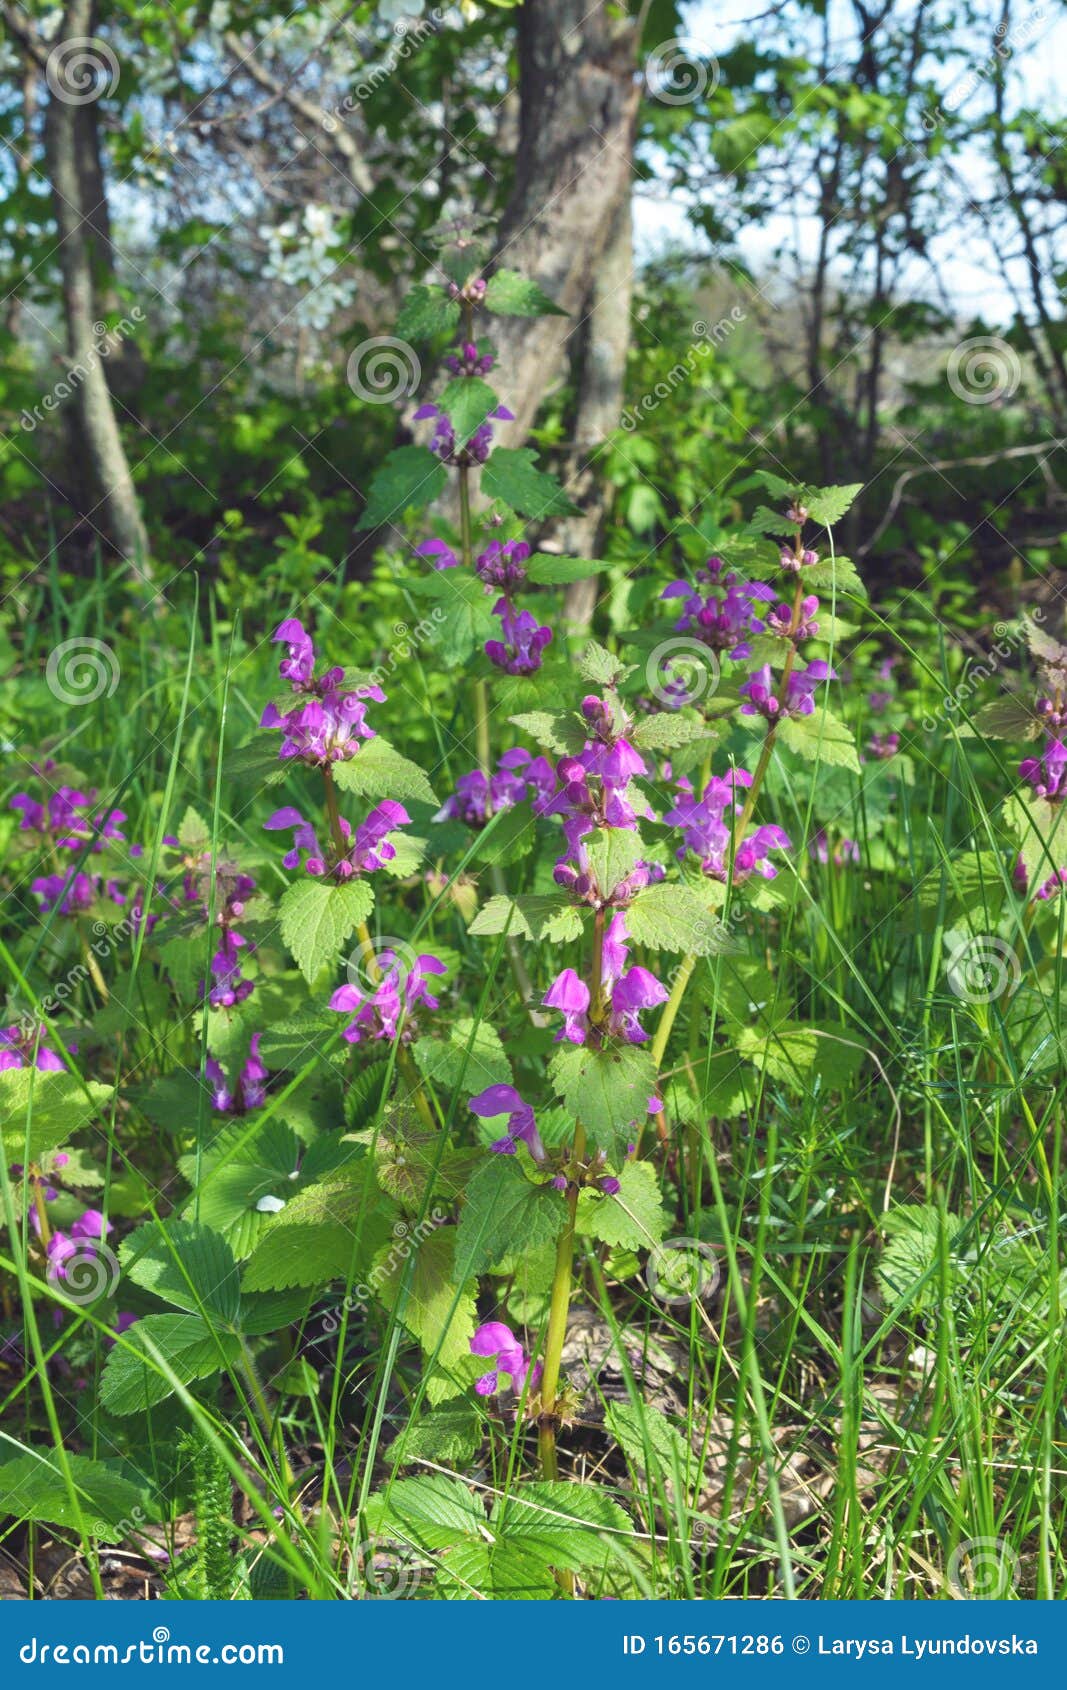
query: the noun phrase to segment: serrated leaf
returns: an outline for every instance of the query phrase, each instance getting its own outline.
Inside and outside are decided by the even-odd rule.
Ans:
[[[580,937],[583,930],[582,912],[563,893],[555,894],[530,894],[514,899],[501,894],[491,897],[478,913],[467,931],[473,936],[494,936],[507,930],[511,934],[536,940],[546,938],[553,942],[561,942]]]
[[[447,472],[443,463],[425,446],[407,445],[396,449],[386,458],[373,477],[365,511],[357,525],[357,530],[370,529],[389,524],[399,523],[408,509],[421,509],[438,497],[447,483]]]
[[[589,871],[593,876],[603,898],[608,899],[617,886],[630,875],[637,864],[644,856],[645,848],[637,830],[614,827],[600,829],[588,838],[587,849]]]
[[[658,712],[641,718],[637,723],[630,737],[632,742],[638,749],[655,751],[668,750],[715,737],[715,731],[703,720],[672,713]]]
[[[413,1244],[413,1233],[392,1240],[377,1254],[368,1280],[376,1296],[420,1343],[426,1355],[444,1369],[470,1354],[470,1340],[474,1332],[476,1316],[474,1294],[454,1260],[457,1236],[455,1228],[440,1225]]]
[[[427,1078],[446,1088],[458,1086],[462,1082],[473,1094],[494,1083],[510,1083],[512,1079],[511,1065],[495,1028],[483,1021],[477,1023],[472,1017],[459,1017],[450,1030],[447,1041],[430,1037],[420,1038],[413,1048],[420,1071]]]
[[[515,1157],[492,1153],[471,1179],[457,1233],[455,1257],[456,1278],[462,1282],[486,1270],[511,1253],[528,1251],[556,1239],[567,1215],[561,1197],[548,1183],[534,1184],[526,1178]]]
[[[560,755],[574,755],[582,751],[589,736],[584,725],[573,712],[536,710],[509,717],[512,724],[535,740],[538,744]]]
[[[649,1402],[637,1406],[611,1401],[605,1411],[605,1424],[634,1468],[666,1485],[685,1485],[687,1477],[694,1478],[699,1467],[683,1433],[662,1411]]]
[[[575,1117],[581,1120],[594,1143],[616,1162],[622,1161],[635,1124],[646,1119],[649,1099],[655,1092],[656,1070],[649,1053],[632,1045],[610,1044],[599,1050],[588,1046],[565,1047],[556,1053],[550,1069],[553,1085]]]
[[[398,1436],[386,1452],[386,1457],[395,1468],[424,1460],[465,1469],[479,1446],[482,1438],[481,1426],[477,1412],[471,1403],[461,1402],[433,1409],[408,1425]]]
[[[373,907],[373,893],[366,881],[357,878],[341,885],[308,876],[291,884],[278,905],[281,935],[309,985],[313,985],[325,967],[336,963],[345,942],[360,924],[366,920]]]
[[[526,575],[531,582],[543,585],[560,585],[591,578],[609,566],[600,560],[566,557],[543,553],[535,553],[526,564]]]
[[[443,288],[417,284],[411,288],[404,301],[397,319],[395,332],[398,337],[425,340],[447,332],[451,334],[459,323],[461,308],[458,300],[451,299]]]
[[[492,453],[482,471],[481,490],[487,498],[500,500],[515,512],[536,520],[551,516],[573,514],[577,509],[555,478],[536,468],[537,453],[531,448],[508,448],[498,447]]]
[[[357,1277],[368,1267],[375,1251],[381,1246],[397,1213],[395,1205],[380,1194],[370,1159],[348,1166],[297,1193],[273,1219],[244,1270],[243,1289],[250,1292],[321,1286],[335,1279]]]
[[[979,732],[989,737],[1015,741],[1028,741],[1037,737],[1043,730],[1044,725],[1041,719],[1022,698],[1008,696],[991,701],[979,708],[972,718],[972,726]]]
[[[460,375],[448,382],[438,402],[439,408],[447,414],[453,424],[456,440],[462,444],[466,443],[499,403],[498,397],[489,385],[478,377]]]
[[[612,1246],[620,1246],[637,1251],[647,1251],[663,1237],[665,1219],[659,1187],[654,1168],[647,1162],[626,1161],[619,1171],[620,1192],[614,1196],[583,1190],[579,1197],[577,1223],[578,1232]]]
[[[54,1450],[29,1451],[0,1463],[0,1515],[12,1515],[20,1522],[34,1521],[76,1530],[82,1527],[92,1537],[104,1537],[119,1527],[122,1536],[130,1534],[145,1517],[146,1490],[98,1460],[79,1454],[66,1454],[66,1465],[78,1500],[72,1500],[68,1484]]]
[[[44,1071],[31,1067],[0,1071],[0,1138],[9,1161],[36,1161],[72,1139],[102,1113],[112,1097],[114,1088],[94,1081],[80,1081],[72,1072]]]
[[[852,560],[844,555],[824,559],[815,564],[804,566],[801,572],[801,580],[813,590],[827,594],[844,593],[863,598],[867,597],[866,587]]]
[[[685,954],[691,952],[701,956],[713,955],[730,947],[729,929],[708,909],[709,899],[686,884],[661,882],[644,888],[627,908],[625,919],[629,934],[634,941],[652,948]]]
[[[567,315],[541,289],[534,281],[513,270],[505,268],[497,270],[489,280],[484,298],[485,308],[495,315],[534,317],[548,315]]]
[[[227,783],[244,779],[257,786],[274,784],[281,780],[287,772],[284,764],[277,755],[277,742],[265,734],[261,734],[226,753],[223,762],[223,776]]]
[[[811,520],[831,528],[846,514],[859,494],[863,491],[863,483],[820,488],[803,487],[800,496]]]
[[[212,1332],[198,1316],[190,1314],[154,1314],[140,1318],[111,1350],[102,1373],[100,1396],[104,1407],[117,1416],[140,1412],[172,1395],[174,1387],[155,1362],[157,1354],[183,1385],[212,1376],[227,1366],[233,1366],[240,1357],[240,1340],[236,1335],[223,1330]]]
[[[333,779],[340,789],[361,796],[380,799],[410,800],[435,805],[437,801],[432,787],[425,773],[418,765],[395,750],[391,743],[379,734],[365,741],[356,756],[333,764]]]
[[[240,1298],[240,1280],[232,1252],[222,1235],[199,1223],[169,1219],[165,1221],[149,1221],[137,1229],[124,1241],[119,1252],[122,1268],[134,1282],[175,1306],[190,1313],[209,1313],[228,1323],[235,1320]]]
[[[782,718],[778,723],[777,736],[781,743],[811,761],[818,761],[829,766],[846,768],[856,773],[861,771],[853,734],[847,726],[824,709],[807,716]]]
[[[624,662],[595,641],[591,641],[586,647],[579,661],[579,670],[584,679],[595,685],[613,687],[630,669]]]

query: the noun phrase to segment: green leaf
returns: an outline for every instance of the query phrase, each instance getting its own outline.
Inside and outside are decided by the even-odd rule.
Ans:
[[[543,585],[560,585],[590,578],[608,567],[605,562],[598,560],[564,557],[553,554],[535,553],[526,563],[526,573],[531,582]]]
[[[439,406],[449,417],[453,425],[457,442],[464,445],[499,403],[498,396],[488,384],[476,376],[457,376],[447,384],[439,400]]]
[[[947,1259],[950,1295],[959,1274],[951,1270],[954,1247],[965,1223],[953,1213],[943,1213],[934,1205],[907,1205],[894,1208],[882,1217],[879,1224],[888,1241],[877,1267],[877,1275],[884,1297],[892,1306],[902,1302],[919,1311],[942,1308],[943,1303],[942,1265]]]
[[[863,491],[863,483],[821,488],[806,487],[800,490],[800,496],[811,520],[831,528],[848,512],[856,497]]]
[[[512,716],[509,721],[541,745],[560,755],[574,755],[582,751],[588,737],[587,729],[573,712],[536,710]]]
[[[146,1493],[143,1487],[130,1481],[101,1461],[77,1454],[67,1454],[66,1461],[79,1503],[72,1501],[68,1484],[53,1450],[30,1450],[0,1464],[0,1515],[12,1515],[21,1522],[39,1522],[76,1530],[83,1526],[92,1537],[127,1536],[145,1520]]]
[[[370,1158],[364,1158],[299,1191],[271,1221],[244,1270],[243,1288],[246,1293],[298,1287],[318,1287],[337,1279],[358,1278],[369,1266],[374,1253],[386,1239],[397,1212],[395,1205],[380,1194]]]
[[[446,1088],[453,1088],[461,1083],[474,1094],[493,1083],[510,1083],[512,1079],[511,1065],[495,1028],[484,1022],[476,1022],[472,1017],[459,1017],[449,1031],[447,1042],[434,1037],[422,1037],[414,1046],[415,1059],[423,1076]]]
[[[391,743],[379,734],[365,741],[356,756],[333,764],[333,779],[340,789],[360,796],[381,799],[410,800],[434,805],[438,802],[426,774],[418,765],[395,750]]]
[[[286,775],[286,765],[279,758],[277,752],[278,741],[268,734],[260,733],[254,738],[226,753],[223,763],[224,781],[228,783],[245,779],[256,786],[276,784]]]
[[[49,1152],[70,1141],[102,1113],[112,1097],[114,1088],[94,1081],[80,1081],[72,1072],[44,1071],[31,1067],[0,1071],[0,1135],[8,1161],[37,1161]]]
[[[853,734],[849,728],[827,711],[823,710],[808,716],[786,717],[778,722],[777,737],[781,743],[809,760],[846,768],[856,773],[861,772]]]
[[[435,1408],[409,1424],[398,1436],[386,1452],[386,1457],[394,1467],[408,1465],[423,1460],[462,1468],[468,1466],[482,1440],[481,1424],[476,1410],[470,1402],[461,1402]]]
[[[191,1313],[211,1313],[228,1323],[235,1321],[240,1299],[240,1280],[232,1252],[224,1237],[203,1224],[171,1219],[164,1221],[149,1221],[134,1231],[120,1247],[120,1262],[126,1273],[139,1285],[177,1307]]]
[[[441,1225],[414,1244],[405,1224],[405,1236],[391,1240],[376,1257],[368,1280],[375,1294],[419,1342],[428,1358],[434,1357],[438,1365],[445,1369],[470,1354],[470,1340],[474,1333],[476,1314],[473,1288],[464,1283],[465,1277],[454,1265],[457,1236],[455,1228]]]
[[[406,585],[416,596],[436,599],[438,603],[431,615],[432,631],[427,636],[448,667],[464,666],[492,634],[499,632],[499,623],[494,620],[492,612],[493,599],[477,576],[458,569],[449,569],[411,580]]]
[[[565,1218],[565,1209],[559,1193],[548,1184],[534,1184],[525,1177],[516,1157],[495,1154],[481,1166],[470,1181],[456,1239],[455,1272],[461,1282],[486,1270],[511,1253],[527,1253],[541,1244],[556,1240]]]
[[[550,1070],[553,1085],[573,1115],[582,1121],[597,1147],[603,1149],[615,1162],[622,1162],[634,1125],[647,1117],[649,1097],[655,1093],[656,1071],[649,1052],[620,1042],[598,1050],[589,1046],[568,1046],[555,1054]]]
[[[587,846],[589,867],[603,898],[608,899],[619,884],[629,876],[639,861],[643,859],[646,848],[636,830],[616,828],[601,828],[592,835]]]
[[[702,956],[713,955],[730,947],[729,930],[708,910],[708,899],[686,884],[661,882],[652,884],[640,892],[627,909],[625,919],[631,938],[636,942],[653,948],[684,954],[690,951]]]
[[[444,464],[425,446],[407,445],[396,449],[387,457],[374,475],[365,510],[357,526],[357,530],[371,529],[387,524],[399,523],[408,509],[421,509],[438,497],[446,484],[447,472]]]
[[[649,1402],[635,1406],[611,1401],[605,1411],[605,1425],[635,1469],[666,1484],[684,1487],[687,1476],[696,1477],[700,1467],[682,1432],[662,1411]]]
[[[487,498],[500,500],[517,513],[538,520],[551,516],[573,514],[577,509],[554,477],[539,470],[536,466],[537,453],[531,448],[508,448],[498,447],[492,453],[482,471],[481,490]]]
[[[580,937],[583,930],[582,913],[563,893],[555,894],[531,894],[515,899],[499,894],[492,897],[479,911],[468,930],[472,936],[494,936],[507,930],[511,934],[536,940],[545,938],[552,942],[561,942]]]
[[[596,686],[614,687],[629,671],[630,667],[604,647],[592,640],[586,647],[579,661],[579,670],[584,679]]]
[[[1022,698],[1007,696],[992,701],[979,708],[972,718],[972,725],[975,730],[989,737],[1014,741],[1028,741],[1037,737],[1043,730],[1044,725],[1041,719]]]
[[[154,1314],[140,1318],[116,1344],[108,1356],[102,1376],[100,1395],[104,1407],[116,1415],[134,1414],[164,1400],[173,1393],[174,1386],[156,1366],[157,1354],[183,1385],[211,1376],[226,1366],[234,1366],[240,1355],[240,1341],[236,1335],[222,1330],[212,1332],[198,1316],[190,1314]]]
[[[843,556],[838,556],[824,559],[818,563],[804,566],[801,572],[801,580],[814,591],[825,593],[828,597],[835,593],[844,593],[863,598],[867,597],[866,587],[851,559]]]
[[[442,288],[417,283],[411,289],[404,301],[396,323],[395,333],[398,337],[427,340],[444,333],[452,334],[459,323],[461,308],[458,300],[452,300]]]
[[[663,1237],[665,1219],[659,1187],[654,1168],[647,1162],[626,1161],[618,1174],[621,1190],[617,1196],[604,1195],[585,1188],[579,1195],[577,1226],[579,1233],[613,1246],[620,1246],[637,1251],[647,1251]]]
[[[632,742],[639,749],[658,751],[672,749],[713,737],[716,731],[701,719],[665,712],[658,712],[641,718],[637,723],[631,736]]]
[[[493,314],[509,316],[534,317],[549,315],[567,315],[540,288],[534,281],[513,270],[504,268],[496,271],[489,281],[484,298],[484,306]]]
[[[373,894],[367,882],[357,878],[342,885],[306,876],[289,886],[279,905],[281,935],[309,984],[313,985],[325,967],[336,962],[345,941],[368,916],[373,906]]]

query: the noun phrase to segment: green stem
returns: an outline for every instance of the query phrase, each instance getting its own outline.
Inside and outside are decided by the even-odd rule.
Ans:
[[[294,1489],[295,1481],[288,1459],[280,1419],[276,1422],[266,1398],[251,1351],[246,1341],[241,1339],[241,1365],[268,1447],[276,1447],[286,1491],[285,1500],[289,1502]]]

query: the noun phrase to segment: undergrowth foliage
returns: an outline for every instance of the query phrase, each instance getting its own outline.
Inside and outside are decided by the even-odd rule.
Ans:
[[[606,1299],[613,1323],[662,1318],[698,1340],[712,1371],[741,1369],[764,1462],[771,1447],[748,1310],[759,1298],[726,1220],[714,1135],[736,1136],[766,1093],[828,1109],[863,1069],[868,1039],[810,1011],[816,992],[784,958],[799,892],[827,917],[861,846],[842,831],[854,777],[866,777],[872,806],[904,803],[914,770],[901,745],[891,661],[883,662],[862,761],[842,696],[843,653],[865,618],[864,586],[832,537],[858,488],[810,488],[761,470],[737,490],[756,504],[747,524],[686,532],[674,580],[648,571],[629,601],[632,622],[574,646],[562,618],[563,589],[609,567],[553,548],[570,499],[533,450],[495,443],[509,411],[494,388],[493,318],[554,311],[538,288],[506,268],[485,279],[477,233],[442,230],[438,280],[412,289],[396,333],[440,355],[439,390],[374,479],[361,525],[379,531],[445,682],[429,737],[384,667],[358,667],[325,615],[286,614],[273,630],[279,680],[254,703],[260,723],[174,825],[177,752],[135,838],[120,797],[64,740],[22,755],[13,797],[10,877],[25,920],[7,961],[14,993],[1,1040],[7,1399],[26,1408],[25,1434],[0,1458],[0,1509],[74,1533],[87,1550],[188,1505],[200,1530],[167,1573],[170,1595],[349,1593],[534,1596],[662,1593],[664,1544],[680,1595],[710,1562],[698,1470],[713,1433],[654,1401],[625,1342],[627,1401],[600,1402],[567,1347],[577,1300]],[[944,1212],[933,1202],[892,1211],[878,1279],[894,1320],[925,1318],[933,1281],[951,1271],[951,1298],[996,1301],[1006,1322],[1023,1306],[1044,1247],[1038,1235]],[[1012,799],[1027,942],[1054,947],[1063,875],[1055,845],[1067,751],[1056,736],[1022,766],[1033,796]],[[985,730],[1059,733],[1067,653],[1044,642],[1049,696]],[[608,1432],[633,1483],[579,1477],[589,1415]],[[68,1448],[64,1402],[73,1368],[99,1415],[90,1453]],[[779,1479],[770,1484],[778,1586],[796,1587]],[[732,1440],[724,1529],[757,1450]],[[841,966],[821,928],[812,979]],[[778,1287],[792,1287],[795,1331],[805,1286],[786,1261]],[[761,1209],[759,1224],[789,1240],[787,1216]],[[233,1482],[247,1492],[249,1525],[228,1507]],[[1015,945],[1019,921],[1005,902],[1002,944]],[[707,1320],[725,1284],[731,1316]],[[42,1410],[27,1408],[35,1368]]]

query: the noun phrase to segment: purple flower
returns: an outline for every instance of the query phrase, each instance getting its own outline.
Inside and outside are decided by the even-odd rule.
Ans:
[[[589,988],[572,969],[562,970],[543,999],[544,1007],[560,1009],[565,1021],[556,1039],[584,1045],[592,1032],[599,1043],[606,1036],[620,1037],[630,1043],[644,1042],[648,1036],[639,1019],[640,1011],[666,1001],[669,994],[660,981],[648,970],[640,966],[628,967],[628,936],[623,915],[615,914],[603,937],[601,990],[605,1008],[597,1023],[590,1019],[591,998]]]
[[[434,418],[435,424],[429,443],[430,450],[443,461],[454,464],[484,463],[488,457],[493,437],[492,420],[514,420],[514,414],[506,406],[498,405],[468,440],[457,447],[454,427],[447,413],[435,405],[427,403],[421,406],[414,414],[414,422]]]
[[[36,1029],[15,1023],[0,1029],[0,1071],[23,1068],[32,1065],[41,1071],[64,1071],[66,1066],[62,1059],[42,1042],[34,1049],[37,1037]],[[75,1051],[77,1046],[68,1040],[68,1048]]]
[[[680,827],[685,844],[676,853],[681,861],[689,851],[699,858],[703,874],[725,883],[730,877],[730,861],[733,827],[726,817],[731,817],[741,809],[736,790],[751,785],[751,777],[746,770],[735,769],[725,778],[711,777],[698,801],[686,782],[680,786],[678,803],[663,816],[666,823]],[[777,871],[766,859],[770,849],[790,849],[790,841],[782,828],[767,823],[747,834],[734,850],[732,881],[738,885],[754,872],[767,879],[775,878]]]
[[[262,1105],[266,1094],[266,1082],[270,1074],[258,1055],[261,1035],[258,1031],[251,1039],[248,1056],[236,1081],[231,1088],[217,1059],[208,1055],[205,1064],[205,1074],[212,1088],[212,1103],[214,1108],[222,1113],[239,1116]]]
[[[343,1036],[350,1043],[361,1043],[365,1038],[394,1040],[399,1033],[403,1042],[408,1042],[412,1036],[411,1016],[420,1003],[433,1011],[439,1007],[438,999],[430,994],[426,976],[447,973],[446,965],[431,954],[419,955],[404,978],[394,952],[387,950],[377,959],[384,971],[371,992],[367,992],[353,984],[343,985],[332,994],[329,1007],[334,1011],[352,1014],[353,1018],[344,1029]]]
[[[816,595],[808,595],[802,599],[798,618],[794,627],[792,605],[781,603],[768,612],[766,620],[767,631],[776,636],[791,639],[795,644],[807,638],[814,638],[818,632],[818,624],[816,617],[819,607],[819,601]]]
[[[543,649],[552,641],[552,629],[539,623],[527,609],[517,612],[506,597],[502,597],[494,607],[494,613],[501,617],[503,639],[485,642],[485,653],[494,665],[513,675],[527,675],[536,672],[541,666]]]
[[[75,914],[88,910],[96,901],[99,890],[99,877],[79,871],[72,875],[57,873],[35,878],[30,885],[41,900],[42,911],[47,913],[57,908],[61,914]]]
[[[479,354],[477,346],[471,342],[465,342],[459,354],[448,354],[443,361],[446,367],[455,375],[474,376],[483,376],[489,373],[494,365],[494,358],[491,352]]]
[[[470,1340],[471,1353],[479,1357],[492,1358],[495,1364],[492,1370],[477,1380],[475,1388],[479,1395],[488,1396],[498,1392],[500,1373],[508,1376],[511,1390],[517,1395],[522,1393],[529,1372],[530,1391],[536,1390],[542,1371],[540,1362],[530,1371],[530,1363],[521,1344],[505,1323],[492,1321],[481,1324]]]
[[[514,1154],[519,1140],[526,1144],[534,1161],[540,1163],[544,1161],[546,1153],[537,1129],[533,1107],[524,1102],[516,1089],[508,1084],[493,1084],[469,1100],[469,1109],[481,1119],[490,1119],[503,1115],[507,1116],[507,1129],[503,1136],[493,1142],[490,1148],[498,1154]]]
[[[339,818],[341,832],[347,847],[346,854],[338,860],[330,863],[319,844],[313,825],[305,820],[293,806],[287,806],[275,812],[264,824],[265,829],[273,831],[293,829],[293,847],[282,857],[283,865],[290,869],[300,866],[302,852],[304,869],[313,876],[322,876],[328,872],[342,882],[360,874],[373,872],[396,857],[396,848],[388,839],[388,834],[411,821],[404,807],[397,801],[383,800],[357,828],[353,843],[351,825],[345,818]]]
[[[879,760],[891,760],[897,753],[900,746],[900,734],[894,731],[883,733],[873,732],[867,746],[868,753]]]
[[[520,540],[494,541],[476,558],[475,571],[487,586],[508,593],[524,583],[526,579],[526,572],[523,566],[530,553],[530,546]]]
[[[555,777],[551,766],[543,756],[535,757],[522,748],[515,748],[501,755],[495,772],[488,783],[481,770],[474,770],[458,779],[455,791],[433,818],[436,822],[454,818],[472,827],[483,827],[491,814],[511,808],[529,797],[543,799],[555,789]]]
[[[858,842],[843,836],[833,850],[832,860],[835,866],[842,867],[849,863],[859,863],[862,858]],[[808,849],[811,859],[827,865],[832,859],[826,829],[819,829],[809,843]]]
[[[755,615],[754,604],[773,600],[773,591],[763,584],[742,583],[733,572],[721,575],[723,565],[719,558],[711,558],[703,570],[697,572],[697,579],[711,584],[717,592],[705,595],[682,579],[671,583],[661,595],[665,599],[683,598],[683,612],[674,625],[676,631],[689,633],[715,651],[722,651],[736,661],[752,654],[746,636],[763,631],[765,624]]]
[[[112,1229],[111,1223],[107,1221],[102,1212],[95,1209],[87,1209],[70,1225],[70,1235],[73,1239],[84,1240],[103,1239]]]
[[[91,839],[93,852],[103,851],[106,840],[125,841],[125,836],[117,825],[127,819],[124,812],[116,810],[91,814],[96,795],[95,788],[86,793],[65,785],[51,792],[43,804],[26,793],[18,793],[12,798],[10,807],[21,814],[20,830],[38,832],[58,848],[74,851],[81,850]]]
[[[1034,895],[1036,899],[1046,901],[1061,894],[1067,883],[1067,868],[1061,868],[1046,880]],[[1023,871],[1025,877],[1025,867]]]
[[[317,766],[348,759],[356,754],[363,739],[374,737],[374,731],[366,722],[366,699],[385,702],[385,694],[376,684],[368,682],[349,687],[344,684],[344,669],[333,666],[316,679],[314,675],[315,647],[299,621],[291,618],[280,625],[273,640],[286,642],[289,656],[278,665],[282,678],[289,680],[297,702],[282,711],[272,702],[265,707],[259,724],[266,729],[281,728],[283,737],[279,758],[297,758]]]
[[[415,548],[416,554],[421,557],[433,560],[433,565],[436,570],[442,570],[459,566],[459,559],[454,551],[444,540],[434,537]]]
[[[1039,758],[1026,758],[1019,765],[1019,776],[1030,784],[1035,797],[1048,799],[1051,803],[1059,800],[1064,793],[1065,775],[1067,771],[1067,745],[1057,739],[1049,739]]]
[[[754,671],[738,691],[747,701],[740,706],[741,714],[750,715],[759,714],[770,720],[780,716],[807,716],[814,712],[814,693],[818,682],[836,678],[835,673],[824,660],[813,660],[804,671],[793,670],[788,677],[784,699],[780,703],[770,665],[765,665]]]

